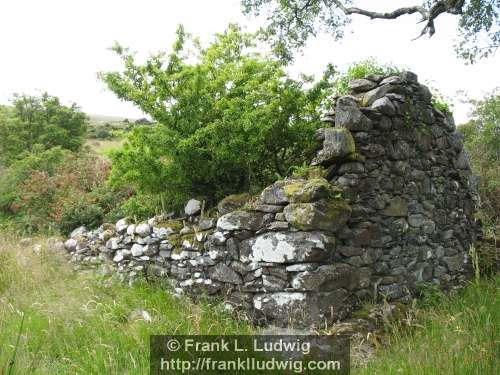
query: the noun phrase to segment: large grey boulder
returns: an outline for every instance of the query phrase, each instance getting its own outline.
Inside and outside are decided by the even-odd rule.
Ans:
[[[336,103],[335,116],[335,123],[336,127],[345,128],[355,131],[366,131],[371,129],[372,125],[371,120],[366,117],[359,108],[357,101],[353,97],[349,96],[343,96],[338,99]]]
[[[240,248],[240,256],[242,261],[280,263],[316,262],[328,259],[331,255],[335,247],[335,238],[320,232],[269,232],[242,242]]]
[[[324,133],[325,138],[323,142],[323,149],[319,151],[312,163],[314,165],[325,164],[329,164],[341,159],[355,152],[355,143],[351,133],[347,128],[326,128]]]

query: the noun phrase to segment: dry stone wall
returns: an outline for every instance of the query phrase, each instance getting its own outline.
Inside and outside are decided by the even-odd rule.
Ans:
[[[344,318],[364,300],[407,301],[422,283],[431,283],[443,289],[453,288],[469,276],[471,269],[468,251],[481,232],[473,216],[477,202],[473,177],[451,114],[442,112],[432,106],[432,96],[427,87],[418,83],[416,74],[404,72],[396,76],[372,76],[350,82],[351,95],[336,98],[334,111],[324,117],[325,127],[317,131],[318,151],[306,176],[276,182],[265,189],[257,200],[245,195],[228,197],[219,204],[217,217],[205,217],[200,201],[189,200],[182,218],[157,217],[136,225],[123,218],[114,225],[106,224],[94,231],[77,228],[65,245],[73,262],[81,267],[89,265],[120,274],[124,280],[133,280],[140,276],[166,279],[177,294],[216,296],[223,299],[228,308],[245,311],[257,320],[278,325],[322,326]]]

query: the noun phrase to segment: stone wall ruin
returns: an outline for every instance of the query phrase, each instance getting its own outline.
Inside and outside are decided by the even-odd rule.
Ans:
[[[133,280],[140,276],[165,278],[178,294],[221,296],[228,308],[243,310],[258,320],[281,326],[291,325],[320,327],[346,317],[364,300],[408,301],[421,283],[429,283],[448,290],[467,278],[471,270],[468,252],[481,231],[474,218],[477,201],[474,182],[460,135],[456,132],[452,115],[433,108],[430,89],[418,83],[416,74],[404,72],[399,75],[386,77],[372,75],[349,83],[351,95],[336,98],[334,111],[324,117],[325,127],[317,132],[319,150],[306,176],[278,181],[264,190],[258,199],[250,200],[244,195],[228,197],[219,204],[217,218],[203,215],[201,203],[195,200],[188,201],[183,218],[158,217],[137,225],[123,218],[114,225],[106,224],[94,231],[77,228],[65,245],[72,261],[80,266],[96,265],[118,273],[124,280]]]

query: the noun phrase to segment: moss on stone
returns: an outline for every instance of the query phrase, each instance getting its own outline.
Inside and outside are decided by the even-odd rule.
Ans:
[[[217,206],[218,210],[220,214],[224,214],[241,208],[245,206],[253,197],[248,193],[242,193],[240,194],[233,194],[228,196],[221,200]]]
[[[323,178],[326,176],[326,171],[323,167],[319,166],[312,166],[308,168],[307,172],[307,177],[308,179]]]
[[[332,186],[325,178],[314,178],[309,180],[296,180],[288,184],[283,187],[285,193],[291,203],[306,203],[316,201],[322,199],[329,199],[337,196],[338,191],[332,187]]]
[[[346,223],[350,216],[352,211],[348,203],[342,198],[324,200],[312,203],[297,203],[291,204],[285,207],[284,213],[287,221],[296,228],[304,231],[317,230],[324,230],[334,232],[338,230]]]
[[[175,232],[173,233],[178,233],[184,226],[184,225],[183,221],[179,219],[174,219],[176,220],[170,220],[156,224],[155,226],[161,228],[170,228]]]

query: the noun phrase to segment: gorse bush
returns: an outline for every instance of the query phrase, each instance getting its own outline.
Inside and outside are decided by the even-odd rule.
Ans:
[[[193,196],[205,199],[210,205],[229,194],[247,191],[256,191],[277,178],[288,174],[292,166],[299,165],[313,156],[315,145],[313,133],[320,125],[317,109],[332,87],[333,69],[328,68],[320,82],[306,76],[296,80],[287,75],[281,62],[271,56],[256,53],[252,35],[241,32],[237,26],[232,26],[223,34],[218,34],[209,48],[203,48],[180,27],[172,51],[153,56],[140,65],[128,50],[118,45],[112,49],[123,59],[124,71],[101,73],[102,79],[119,98],[132,102],[150,115],[157,125],[137,127],[128,135],[125,146],[112,154],[113,167],[110,180],[114,186],[132,185],[139,195],[158,197],[156,201],[167,207],[178,206]]]
[[[45,93],[40,96],[15,95],[13,99],[13,106],[0,108],[0,162],[7,165],[23,157],[25,152],[31,152],[35,149],[48,149],[58,146],[66,150],[77,151],[84,144],[87,122],[87,117],[76,104],[65,106],[61,104],[58,98]]]

